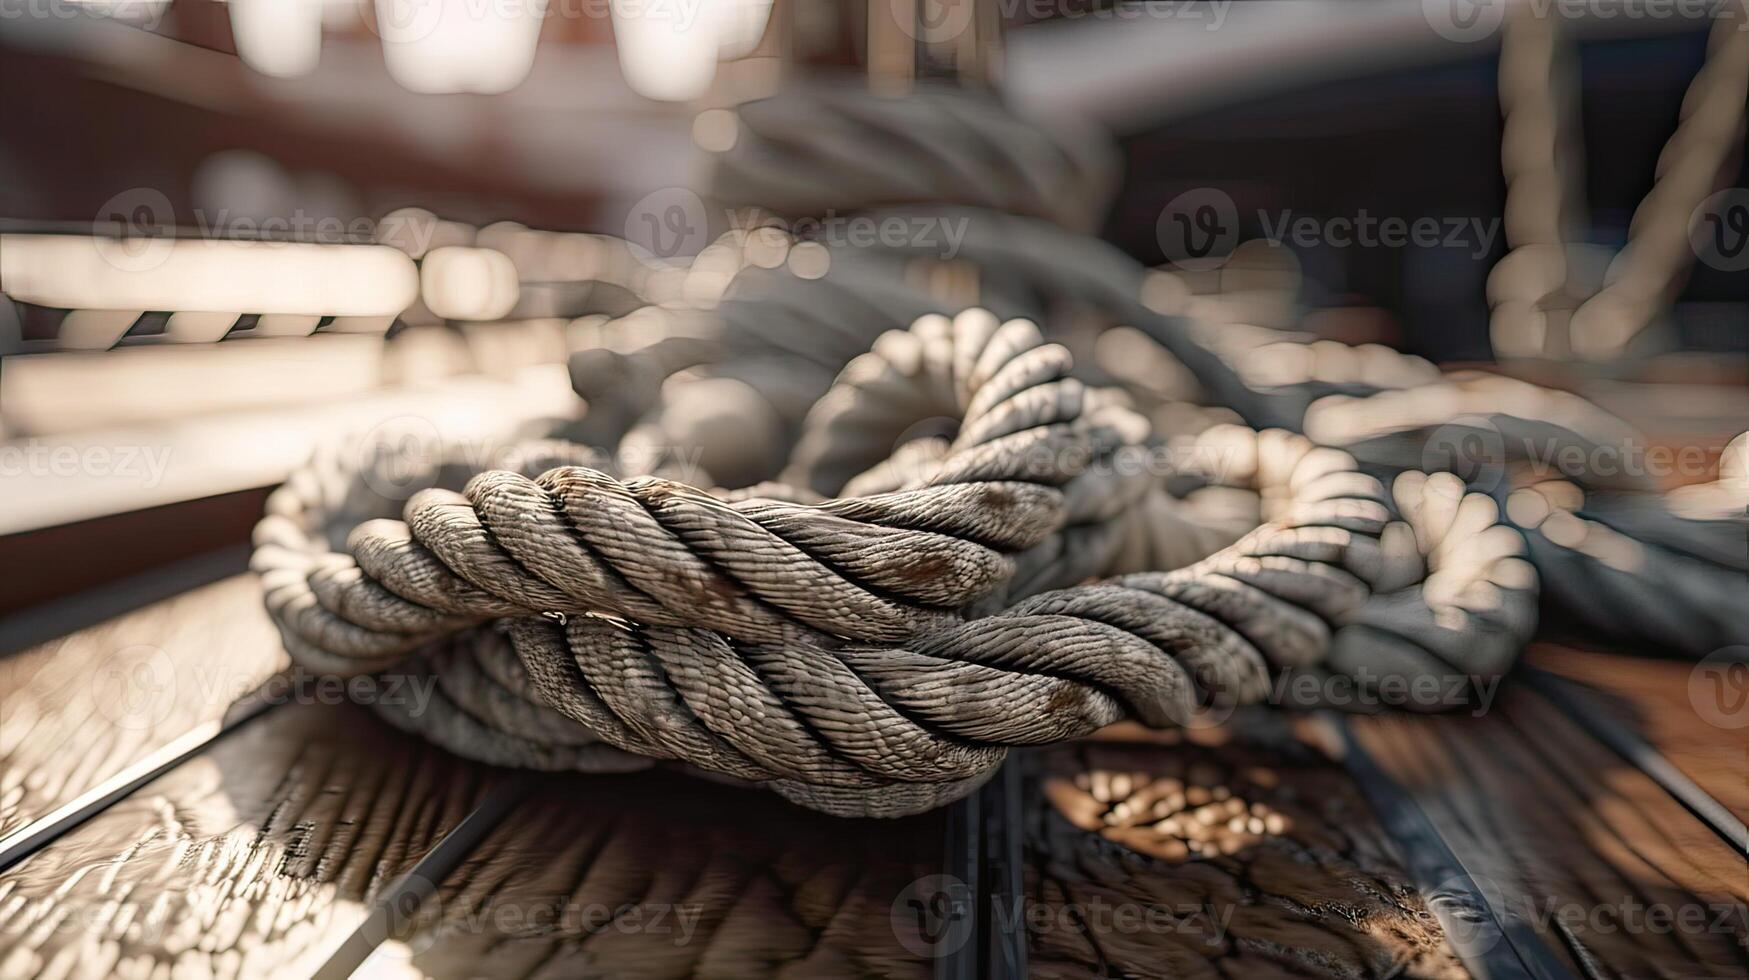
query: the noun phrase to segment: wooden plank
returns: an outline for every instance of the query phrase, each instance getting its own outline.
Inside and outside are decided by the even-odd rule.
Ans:
[[[1717,696],[1705,676],[1697,676],[1697,666],[1690,662],[1583,649],[1553,644],[1536,644],[1526,656],[1529,664],[1586,686],[1611,722],[1624,726],[1652,745],[1683,773],[1740,819],[1749,822],[1749,737],[1740,729],[1724,729],[1710,722],[1697,709],[1695,699]]]
[[[911,915],[906,897],[932,898],[928,885],[942,871],[943,811],[897,820],[850,820],[828,817],[786,803],[770,792],[733,787],[669,771],[552,779],[502,824],[437,891],[410,934],[381,948],[358,976],[558,976],[721,977],[787,976],[931,976],[933,950],[900,942],[894,917]]]
[[[1531,928],[1580,975],[1595,977],[1741,977],[1749,967],[1744,910],[1749,897],[1749,871],[1742,856],[1649,778],[1582,730],[1555,705],[1524,684],[1505,690],[1489,712],[1476,716],[1353,718],[1348,729],[1361,747],[1411,795],[1492,903]]]
[[[0,602],[0,616],[33,615],[44,607],[121,585],[124,579],[158,574],[171,565],[191,561],[220,550],[235,549],[238,557],[233,573],[247,568],[249,534],[263,513],[269,489],[259,488],[125,512],[13,534],[0,534],[0,568],[32,570],[29,575],[10,576]],[[10,640],[12,622],[0,635]],[[168,598],[172,591],[159,591],[154,598]]]
[[[203,723],[220,720],[233,703],[282,667],[287,661],[263,607],[259,583],[252,574],[242,574],[206,585],[0,660],[0,836],[4,836],[70,800]]]
[[[1132,725],[1115,726],[1093,740],[1041,751],[1037,756],[1040,791],[1028,796],[1026,909],[1033,977],[1111,976],[1200,978],[1253,976],[1464,977],[1468,975],[1347,773],[1273,720],[1183,732],[1149,732]]]
[[[171,565],[179,565],[228,548],[240,558],[231,573],[248,568],[248,535],[268,503],[268,487],[120,513],[0,536],[0,569],[31,569],[31,574],[8,581],[5,595],[0,595],[0,612],[10,620],[2,634],[9,642],[13,616],[33,616],[52,606],[61,606],[100,590],[128,590],[127,578],[156,575]],[[163,590],[153,598],[170,598],[172,590]],[[20,648],[7,645],[7,654]],[[97,620],[92,615],[81,623]],[[92,606],[105,606],[105,599]]]
[[[56,640],[78,631],[246,571],[252,549],[244,541],[235,544],[155,564],[146,570],[112,575],[103,571],[79,573],[103,579],[101,586],[60,591],[53,599],[13,612],[0,607],[0,659]],[[81,542],[88,555],[97,556],[115,547],[93,538]],[[8,552],[0,538],[0,565],[4,565]]]
[[[501,776],[499,770],[468,763],[394,729],[358,705],[289,704],[226,737],[0,877],[0,976],[309,976],[368,913],[378,890],[409,868],[441,837],[466,817]]]

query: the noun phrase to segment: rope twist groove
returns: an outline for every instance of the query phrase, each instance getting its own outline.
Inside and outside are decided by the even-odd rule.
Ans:
[[[428,487],[407,500],[402,521],[366,520],[346,536],[348,555],[328,551],[323,525],[342,518],[326,500],[345,479],[303,476],[276,493],[255,537],[269,607],[295,659],[314,669],[349,673],[381,669],[416,651],[415,668],[437,675],[441,694],[420,714],[385,705],[394,722],[487,761],[553,769],[620,770],[660,758],[771,787],[788,798],[836,814],[895,815],[942,804],[974,789],[1014,747],[1071,739],[1128,716],[1161,726],[1269,696],[1271,674],[1286,669],[1342,670],[1352,660],[1404,671],[1502,668],[1499,656],[1473,657],[1475,639],[1510,658],[1527,626],[1523,599],[1532,594],[1517,535],[1496,526],[1488,498],[1399,481],[1395,501],[1345,453],[1284,432],[1222,426],[1201,435],[1179,477],[1238,482],[1265,495],[1269,522],[1190,567],[1074,584],[1111,570],[1128,523],[1154,478],[1113,465],[1117,453],[1143,448],[1148,429],[1115,399],[1070,377],[1070,358],[1029,323],[971,311],[882,337],[809,413],[788,473],[797,483],[715,495],[660,477],[613,478],[587,450],[553,442],[523,453],[522,471],[485,470],[456,491]],[[904,442],[885,464],[863,465],[894,432],[937,410],[959,417],[952,438]]]

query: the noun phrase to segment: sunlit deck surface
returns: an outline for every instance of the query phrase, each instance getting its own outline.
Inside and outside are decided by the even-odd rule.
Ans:
[[[766,793],[667,770],[628,776],[527,775],[465,761],[398,731],[332,689],[269,687],[266,701],[230,703],[285,668],[253,577],[237,574],[0,659],[0,832],[11,834],[0,886],[0,974],[167,975],[572,976],[934,975],[1135,976],[1742,976],[1745,969],[1745,743],[1707,720],[1692,666],[1647,654],[1541,643],[1483,709],[1438,716],[1242,713],[1215,727],[1162,733],[1122,724],[1081,743],[1025,752],[971,801],[900,821],[842,820],[807,812]]]

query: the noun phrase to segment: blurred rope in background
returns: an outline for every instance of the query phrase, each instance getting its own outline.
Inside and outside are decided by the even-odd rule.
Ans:
[[[1004,746],[1066,739],[1126,715],[1165,725],[1264,697],[1271,671],[1336,670],[1369,685],[1455,676],[1482,683],[1507,669],[1533,629],[1537,563],[1562,614],[1619,638],[1658,636],[1698,655],[1743,629],[1745,610],[1724,597],[1740,584],[1745,562],[1719,535],[1745,531],[1738,440],[1720,482],[1693,495],[1718,510],[1672,509],[1650,482],[1536,465],[1632,440],[1628,426],[1577,397],[1506,378],[1451,375],[1382,347],[1352,348],[1292,331],[1298,276],[1262,267],[1252,288],[1197,295],[1173,273],[1151,272],[1082,232],[1087,216],[1062,205],[1103,200],[1097,168],[1035,129],[983,120],[1006,111],[985,93],[919,100],[827,89],[829,126],[794,129],[792,114],[756,104],[737,114],[708,191],[726,207],[758,207],[745,193],[783,194],[776,221],[754,218],[695,264],[730,270],[719,302],[601,323],[610,350],[575,354],[572,369],[591,438],[667,466],[689,447],[723,503],[657,478],[622,484],[591,468],[473,475],[462,495],[416,496],[400,524],[364,524],[347,539],[352,559],[327,554],[356,515],[323,507],[322,486],[356,500],[369,475],[307,475],[280,492],[257,536],[271,607],[294,654],[318,669],[369,670],[472,618],[512,615],[508,644],[494,632],[463,634],[425,648],[455,710],[397,719],[464,754],[542,768],[600,768],[604,746],[767,783],[797,801],[841,814],[903,813],[959,797],[995,769]],[[1114,450],[1179,450],[1141,480],[1099,481],[1100,521],[1075,534],[1074,509],[1042,520],[1062,533],[1050,543],[984,540],[1014,555],[998,578],[1025,583],[993,604],[953,583],[959,563],[917,579],[920,539],[894,548],[892,533],[1013,519],[989,497],[968,497],[945,517],[927,500],[977,473],[1012,482],[1018,461],[965,468],[990,431],[1009,437],[1074,419],[1077,405],[1107,401],[1154,415],[1153,431],[1059,447],[1041,473],[1066,489]],[[789,237],[794,216],[839,212],[964,223],[964,241],[951,261],[916,246],[849,248]],[[982,367],[989,337],[1016,335],[1055,368]],[[1001,150],[1016,181],[955,184],[955,163]],[[1149,349],[1150,371],[1099,361],[1111,329]],[[994,375],[1010,399],[993,418],[969,379]],[[1068,387],[1069,349],[1093,354],[1076,372],[1101,388]],[[870,163],[833,198],[825,174]],[[919,618],[876,612],[893,600],[935,610]],[[1040,588],[1128,572],[1111,581],[1029,596]],[[1279,432],[1218,425],[1223,410]],[[713,596],[763,610],[721,617]],[[902,145],[884,121],[905,113]],[[1046,204],[1040,188],[1071,187]],[[631,509],[608,519],[607,498]]]

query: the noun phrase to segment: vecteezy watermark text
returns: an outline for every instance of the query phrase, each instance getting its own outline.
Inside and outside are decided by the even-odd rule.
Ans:
[[[1023,930],[1034,937],[1056,933],[1099,936],[1178,935],[1194,937],[1216,945],[1225,940],[1236,905],[1218,906],[1209,902],[1146,903],[1110,901],[1097,896],[1070,902],[1039,902],[1016,895],[1006,900],[992,895],[989,900],[992,926],[999,932],[1012,935]],[[964,947],[974,931],[975,907],[970,888],[957,876],[936,874],[917,879],[901,890],[890,907],[890,925],[901,946],[915,955],[932,958],[950,955]]]
[[[165,263],[178,239],[224,248],[252,245],[271,248],[287,242],[344,245],[391,243],[420,255],[429,248],[438,227],[437,220],[399,211],[379,219],[359,216],[347,218],[296,209],[287,214],[261,215],[242,213],[223,208],[212,211],[197,207],[191,211],[192,235],[165,193],[155,188],[136,186],[113,195],[98,210],[91,223],[101,256],[116,268],[131,272],[147,272]]]
[[[1458,249],[1475,261],[1492,255],[1502,227],[1501,217],[1380,215],[1362,207],[1351,215],[1308,215],[1285,209],[1277,211],[1257,209],[1254,225],[1270,243],[1307,248]],[[1157,240],[1166,258],[1179,267],[1194,270],[1219,268],[1239,243],[1242,229],[1240,212],[1231,196],[1217,188],[1201,186],[1175,196],[1162,210],[1156,223]]]
[[[1685,20],[1701,24],[1709,20],[1737,20],[1739,30],[1749,29],[1749,4],[1742,0],[1422,0],[1422,12],[1427,23],[1440,38],[1459,43],[1484,41],[1496,35],[1504,24],[1509,6],[1517,6],[1522,14],[1537,20],[1592,21],[1604,23]]]
[[[172,447],[144,445],[87,445],[51,444],[32,438],[19,443],[0,445],[0,478],[33,477],[114,479],[133,482],[144,488],[154,488],[161,484],[172,456]]]
[[[1468,249],[1470,258],[1481,259],[1491,253],[1502,223],[1500,218],[1422,216],[1413,218],[1372,215],[1363,207],[1352,217],[1338,216],[1319,218],[1307,215],[1296,216],[1290,208],[1272,216],[1260,209],[1258,216],[1266,238],[1272,242],[1308,248],[1323,245],[1338,248],[1435,248]]]
[[[946,260],[958,256],[972,219],[966,215],[841,214],[835,209],[828,209],[821,215],[788,220],[770,214],[724,209],[722,226],[741,241],[756,233],[779,233],[796,242],[813,242],[831,248],[873,248],[906,249]],[[624,233],[636,253],[660,262],[697,254],[711,239],[711,223],[707,207],[694,191],[678,186],[651,191],[627,211]]]
[[[1052,20],[1100,20],[1123,21],[1160,20],[1196,25],[1207,31],[1218,30],[1225,22],[1234,0],[1119,0],[1113,3],[1092,4],[1075,0],[995,0],[990,5],[998,18],[1007,23]],[[970,0],[886,0],[896,25],[910,38],[928,44],[942,44],[956,40],[972,27],[977,4]]]

